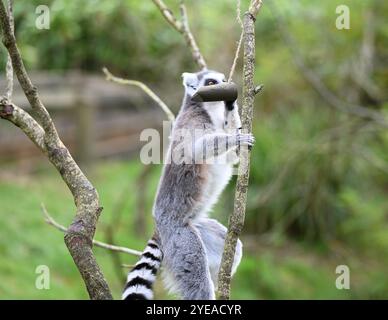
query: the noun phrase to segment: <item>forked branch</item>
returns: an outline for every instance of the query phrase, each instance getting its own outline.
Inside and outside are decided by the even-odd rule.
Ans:
[[[97,247],[117,252],[124,253],[131,255],[139,256],[143,253],[142,252],[132,249],[125,247],[108,244],[97,240],[93,239],[93,244]],[[41,207],[46,223],[47,223],[57,229],[65,233],[67,232],[67,228],[64,226],[55,221],[53,217],[51,217],[46,208],[42,203]]]
[[[207,65],[204,58],[200,51],[196,41],[190,29],[188,19],[187,10],[183,0],[180,0],[180,6],[181,22],[176,18],[173,13],[166,5],[163,0],[152,0],[156,6],[162,14],[166,21],[177,31],[182,34],[192,54],[192,56],[197,65],[202,69],[206,69]]]
[[[91,299],[113,299],[108,285],[92,252],[92,243],[98,218],[102,210],[100,206],[98,194],[96,190],[80,169],[59,137],[53,121],[39,96],[37,88],[33,85],[28,75],[18,48],[13,30],[11,12],[8,14],[4,2],[0,0],[0,23],[2,34],[3,44],[7,48],[15,74],[38,120],[36,120],[20,108],[9,102],[7,97],[0,99],[0,117],[10,121],[17,126],[36,144],[58,171],[72,193],[77,210],[75,218],[65,234],[65,242],[83,279]]]

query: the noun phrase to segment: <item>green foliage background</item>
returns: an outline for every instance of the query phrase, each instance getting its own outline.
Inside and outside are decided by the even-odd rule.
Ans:
[[[388,133],[387,128],[334,109],[316,92],[293,62],[293,53],[279,32],[277,21],[265,3],[256,23],[257,40],[256,81],[265,85],[265,90],[256,98],[254,132],[257,142],[252,154],[252,163],[246,222],[244,233],[245,255],[233,283],[233,297],[238,299],[331,298],[388,298],[388,279],[386,272],[388,245]],[[35,8],[41,1],[16,1],[15,10],[18,43],[29,69],[51,69],[58,72],[74,68],[99,73],[102,66],[107,66],[114,73],[143,81],[158,89],[161,82],[181,90],[180,73],[197,69],[180,35],[165,22],[151,1],[105,0],[72,1],[60,0],[45,1],[50,8],[51,22],[50,30],[35,29]],[[309,68],[314,71],[333,92],[344,100],[376,110],[387,116],[388,54],[388,3],[384,1],[361,0],[291,1],[280,0],[275,2],[279,11],[285,18],[288,31],[295,40],[295,47]],[[54,217],[65,225],[70,223],[74,210],[70,195],[53,170],[43,167],[31,176],[0,180],[0,284],[0,298],[87,298],[79,276],[63,243],[61,234],[44,224],[40,211],[40,202],[44,202]],[[130,162],[110,161],[98,164],[90,174],[100,193],[105,210],[99,224],[96,238],[104,240],[106,230],[115,218],[112,212],[123,191],[129,193],[122,208],[123,216],[116,230],[116,243],[141,250],[152,229],[151,216],[147,217],[149,233],[135,237],[133,217],[136,205],[136,179],[142,168],[137,158]],[[240,29],[235,20],[235,1],[210,0],[187,1],[191,25],[210,67],[228,73]],[[375,32],[374,41],[373,69],[366,79],[378,88],[378,95],[373,95],[355,81],[352,71],[360,69],[360,52],[364,37],[367,11],[372,14]],[[117,298],[123,285],[113,266],[110,253],[96,248],[96,254]],[[51,290],[35,289],[35,267],[40,264],[48,265],[52,273]],[[335,267],[344,263],[351,269],[351,290],[337,290],[335,286]],[[225,223],[232,209],[233,187],[229,187],[215,211],[215,216]],[[350,7],[351,30],[335,29],[336,7],[344,3]],[[155,167],[147,192],[148,208],[150,212],[160,169]],[[178,9],[175,1],[166,1],[177,14]],[[167,297],[158,283],[157,297]],[[130,265],[136,258],[121,256]],[[0,67],[4,71],[4,55],[0,55]],[[241,69],[234,79],[241,83]],[[175,101],[172,107],[176,111],[180,101]],[[242,1],[243,9],[247,7],[247,1]]]

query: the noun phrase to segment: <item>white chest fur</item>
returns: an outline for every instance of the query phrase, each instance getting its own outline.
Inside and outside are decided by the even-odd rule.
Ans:
[[[232,175],[233,166],[230,164],[207,164],[208,175],[207,179],[203,189],[201,202],[198,207],[196,218],[207,217],[212,208],[217,202],[220,195],[228,183]]]
[[[207,178],[204,186],[203,187],[202,198],[196,210],[196,217],[200,218],[208,215],[209,212],[217,201],[220,195],[230,180],[233,172],[233,167],[238,161],[238,157],[235,153],[235,150],[230,150],[229,152],[212,159],[212,162],[206,164]],[[207,102],[203,104],[204,108],[208,113],[217,132],[234,133],[241,125],[238,113],[237,104],[235,109],[229,112],[225,112],[225,103],[221,101],[219,102]],[[227,125],[225,125],[225,121],[229,121]]]
[[[204,107],[207,112],[208,112],[213,123],[216,129],[222,129],[224,128],[225,114],[225,106],[224,102],[220,101],[221,102],[208,102],[204,103]]]

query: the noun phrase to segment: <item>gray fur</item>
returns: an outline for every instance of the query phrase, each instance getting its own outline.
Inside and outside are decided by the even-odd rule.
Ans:
[[[185,95],[183,104],[175,122],[171,137],[170,147],[166,159],[179,158],[183,148],[188,146],[186,142],[182,143],[181,136],[177,133],[182,129],[192,131],[198,129],[206,130],[189,146],[194,148],[191,160],[196,160],[201,148],[206,144],[206,150],[214,150],[214,140],[218,143],[228,141],[226,148],[212,156],[218,159],[229,156],[227,162],[219,164],[191,162],[186,158],[182,158],[180,162],[170,161],[165,164],[154,204],[153,213],[156,224],[156,232],[158,236],[158,244],[163,254],[164,274],[170,288],[184,299],[215,299],[215,289],[223,248],[226,232],[226,228],[214,219],[209,219],[207,215],[230,179],[232,172],[232,168],[238,158],[236,153],[238,148],[243,145],[248,146],[254,143],[253,135],[240,133],[241,122],[238,113],[238,106],[234,102],[234,108],[226,110],[224,102],[195,102],[190,99],[195,91],[205,83],[206,79],[214,79],[219,82],[224,81],[224,74],[207,70],[196,74],[190,73],[183,73],[183,83],[185,87]],[[239,240],[233,267],[234,273],[240,261],[242,254],[242,245]],[[207,151],[202,152],[207,160],[210,156]]]
[[[221,259],[226,228],[214,220],[205,217],[230,179],[230,174],[227,169],[231,169],[234,163],[218,165],[225,166],[226,171],[222,170],[227,177],[218,177],[213,167],[218,164],[179,164],[171,163],[165,165],[154,207],[154,216],[164,258],[165,272],[170,274],[166,278],[173,282],[170,286],[174,289],[185,299],[215,299],[215,285]],[[229,133],[224,126],[224,121],[217,122],[219,118],[224,119],[225,108],[220,109],[216,103],[203,103],[191,101],[192,90],[187,90],[184,102],[173,129],[172,139],[169,153],[177,152],[180,140],[174,133],[181,129],[191,130],[198,129],[206,129],[206,135],[198,138],[195,142],[201,139],[205,141],[208,147],[214,145],[214,139],[223,140],[227,135],[230,140],[229,148],[225,152],[235,152],[239,143],[252,144],[254,139],[249,135],[243,135],[238,132],[239,127],[229,128],[235,133]],[[184,74],[184,84],[187,89],[187,81],[191,89],[201,87],[208,75],[221,81],[225,78],[222,74],[210,71],[198,73],[196,84],[194,74]],[[241,258],[242,246],[239,240],[234,268],[234,272]],[[230,125],[241,125],[238,118],[233,120]],[[237,110],[233,110],[235,117],[238,116]]]
[[[220,223],[216,219],[202,218],[195,221],[195,226],[200,233],[201,238],[205,246],[211,277],[215,287],[217,290],[218,277],[226,234],[227,228]],[[234,261],[232,268],[232,275],[234,274],[241,260],[242,256],[242,243],[238,239]]]

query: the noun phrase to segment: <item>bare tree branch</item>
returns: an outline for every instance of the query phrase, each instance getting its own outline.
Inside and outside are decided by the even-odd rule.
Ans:
[[[7,54],[6,73],[7,84],[6,91],[6,98],[10,101],[11,101],[13,92],[13,70],[11,58],[9,53]],[[8,13],[10,21],[10,25],[12,33],[14,33],[14,28],[13,7],[13,0],[8,0]]]
[[[132,249],[120,246],[113,245],[109,244],[99,241],[93,239],[93,244],[98,247],[112,251],[118,252],[125,253],[130,255],[141,256],[142,252]],[[45,218],[46,223],[65,233],[66,233],[68,229],[54,220],[50,215],[45,207],[42,203],[41,208]]]
[[[234,205],[234,210],[229,219],[228,229],[225,241],[224,249],[218,278],[219,298],[224,300],[230,298],[230,288],[231,274],[236,248],[238,238],[242,230],[244,223],[249,178],[250,158],[250,150],[243,148],[240,153],[240,163],[236,186]],[[243,25],[244,27],[244,42],[243,95],[242,99],[243,101],[241,116],[243,131],[252,132],[253,111],[255,95],[254,75],[255,69],[255,31],[254,24],[258,13],[262,5],[262,0],[252,0],[249,9],[244,15]]]
[[[11,19],[6,10],[3,1],[0,1],[0,22],[3,35],[3,43],[7,50],[11,58],[13,69],[24,92],[31,106],[36,113],[38,118],[38,122],[40,123],[45,131],[50,137],[50,139],[56,140],[57,135],[56,130],[50,116],[40,100],[36,87],[32,83],[25,69],[16,41],[11,23]]]
[[[11,122],[16,126],[20,128],[30,139],[43,153],[47,155],[47,150],[45,145],[44,140],[45,133],[41,126],[25,111],[21,108],[12,103],[5,97],[0,98],[0,117],[7,120]]]
[[[182,33],[183,31],[182,23],[176,19],[176,18],[173,13],[165,4],[162,0],[153,0],[154,3],[161,12],[163,16],[170,25],[179,32]]]
[[[91,299],[112,299],[108,285],[92,252],[92,243],[98,218],[102,210],[99,203],[99,197],[96,190],[80,169],[58,136],[54,123],[39,97],[37,88],[32,83],[27,73],[17,46],[10,18],[2,0],[0,0],[0,23],[4,44],[10,55],[14,71],[23,90],[31,106],[36,113],[40,126],[18,108],[8,104],[1,104],[1,117],[11,121],[20,127],[46,155],[61,175],[73,195],[77,210],[75,218],[65,234],[65,242],[83,279]]]
[[[194,37],[189,27],[186,7],[183,0],[180,0],[180,9],[181,17],[182,21],[178,21],[170,9],[166,5],[162,0],[152,0],[156,6],[160,11],[165,19],[173,28],[183,35],[186,42],[192,54],[194,60],[201,69],[206,69],[207,65],[201,53]]]
[[[108,69],[104,67],[102,70],[106,76],[106,80],[118,83],[124,85],[129,85],[136,86],[143,90],[146,94],[158,104],[165,113],[170,121],[174,122],[175,118],[174,114],[172,112],[169,108],[148,86],[141,82],[136,80],[132,80],[120,78],[115,76],[111,73],[110,73]]]
[[[182,33],[191,51],[193,58],[198,65],[201,69],[207,69],[207,65],[201,53],[193,35],[190,29],[188,19],[187,10],[183,0],[181,0],[180,3],[180,9],[182,21]]]

